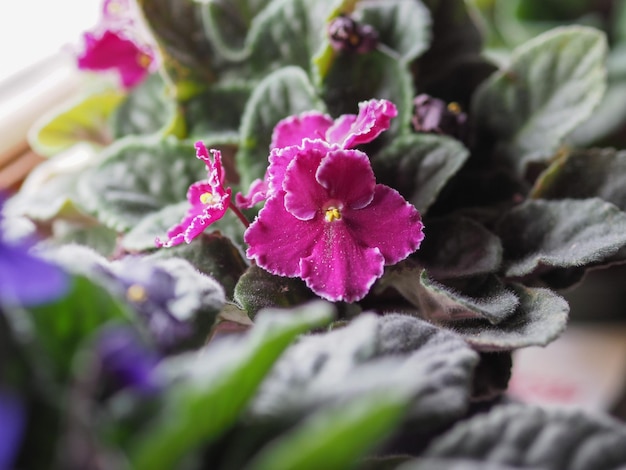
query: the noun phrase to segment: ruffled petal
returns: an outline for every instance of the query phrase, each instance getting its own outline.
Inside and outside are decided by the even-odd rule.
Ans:
[[[309,287],[318,295],[330,301],[340,301],[351,302],[358,301],[366,295],[374,282],[382,275],[384,268],[384,259],[378,248],[365,246],[353,237],[341,220],[325,224],[325,229],[310,255],[300,261],[301,276]]]
[[[285,207],[287,211],[300,220],[310,220],[314,218],[316,214],[320,214],[324,204],[329,200],[328,191],[316,181],[315,175],[320,163],[327,156],[325,149],[321,151],[318,149],[307,149],[298,153],[290,163],[285,174],[283,185],[285,193]]]
[[[419,212],[396,191],[384,185],[378,184],[375,188],[373,201],[366,207],[359,210],[346,210],[344,219],[353,237],[370,247],[377,247],[383,255],[387,265],[395,264],[419,248],[424,237],[423,226]]]
[[[327,189],[329,199],[339,201],[354,209],[359,209],[369,204],[374,196],[375,178],[370,162],[366,154],[357,150],[337,150],[328,152],[326,156],[320,163],[315,176],[320,185]]]
[[[254,222],[250,225],[244,234],[244,240],[249,246],[246,253],[249,259],[255,259],[258,265],[273,274],[292,277],[300,276],[300,258],[308,256],[319,238],[323,227],[314,221],[302,221],[292,216],[284,207],[284,193],[280,193],[274,197],[269,199]]]
[[[278,122],[273,131],[270,149],[281,148],[296,145],[300,145],[305,138],[312,139],[324,139],[327,129],[333,125],[333,119],[329,116],[316,111],[312,111],[295,116],[291,116]]]
[[[326,140],[331,144],[335,144],[345,148],[343,145],[348,135],[352,132],[352,128],[358,116],[354,114],[345,114],[337,118],[332,126],[328,130],[326,134]]]
[[[269,189],[267,197],[283,189],[283,182],[287,168],[297,155],[303,152],[312,151],[326,153],[332,148],[325,141],[319,140],[304,139],[301,144],[287,147],[280,149],[275,149],[270,152],[269,161],[269,165],[266,178]]]
[[[336,128],[330,129],[327,135],[328,140],[339,145],[344,148],[352,148],[358,145],[367,143],[373,140],[390,127],[390,122],[393,117],[397,116],[397,108],[392,102],[385,100],[371,100],[359,103],[359,113],[348,129],[346,124],[352,119],[346,118],[347,122],[343,122],[340,117],[335,124]]]
[[[247,209],[251,208],[258,203],[266,200],[269,188],[266,180],[257,179],[251,183],[247,197],[240,193],[236,193],[236,202],[237,206],[243,209]]]

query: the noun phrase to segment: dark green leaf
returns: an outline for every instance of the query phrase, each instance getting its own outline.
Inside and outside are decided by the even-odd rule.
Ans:
[[[376,50],[366,54],[341,54],[334,60],[322,85],[322,94],[331,115],[336,116],[343,114],[356,114],[358,102],[374,98],[379,99],[386,99],[394,103],[398,109],[398,116],[392,121],[390,130],[383,134],[384,139],[389,139],[393,136],[408,131],[413,110],[412,100],[414,95],[410,75],[406,66],[397,59]]]
[[[111,117],[111,124],[115,140],[130,135],[145,135],[154,134],[162,130],[176,118],[177,106],[173,97],[168,95],[168,89],[160,74],[153,74],[135,88],[115,111]]]
[[[248,266],[237,247],[233,245],[230,239],[217,232],[198,236],[191,244],[184,244],[169,248],[159,250],[150,257],[155,259],[177,257],[187,260],[199,271],[216,279],[223,287],[228,298],[232,298],[235,287],[240,277]]]
[[[331,320],[333,308],[329,303],[317,302],[291,311],[268,311],[258,316],[256,325],[248,336],[240,340],[227,341],[223,340],[210,345],[201,356],[181,357],[166,362],[163,367],[172,373],[172,384],[165,398],[164,407],[140,435],[136,436],[129,455],[134,468],[141,470],[154,470],[175,468],[181,458],[205,443],[213,440],[226,431],[233,425],[274,363],[296,336],[316,327],[322,326]]]
[[[323,105],[317,97],[314,89],[304,71],[297,67],[285,67],[267,76],[255,89],[245,108],[241,126],[241,146],[236,157],[237,166],[240,172],[242,188],[247,188],[254,179],[263,177],[268,164],[269,149],[273,127],[283,118],[309,110],[323,110]]]
[[[502,246],[499,238],[478,223],[466,217],[448,217],[429,220],[425,229],[427,235],[415,256],[434,279],[441,280],[466,277],[496,272],[500,267],[502,260]]]
[[[276,417],[291,413],[302,415],[311,409],[328,406],[333,403],[345,405],[360,397],[369,396],[373,393],[394,391],[408,394],[412,398],[407,416],[415,425],[430,428],[459,415],[467,406],[472,373],[478,357],[457,335],[407,315],[390,314],[380,317],[365,313],[346,326],[325,334],[304,337],[284,354],[263,384],[253,403],[252,412],[256,417]]]
[[[541,200],[529,200],[514,208],[501,219],[497,229],[504,247],[505,275],[512,277],[521,277],[548,271],[557,268],[578,267],[595,263],[599,263],[615,254],[619,249],[626,245],[626,214],[612,204],[596,198],[579,200],[570,199],[549,201]]]
[[[372,158],[372,163],[379,181],[393,187],[406,197],[421,213],[425,214],[447,182],[457,173],[469,156],[468,150],[457,140],[446,137],[428,134],[408,134],[399,137]]]
[[[481,86],[474,97],[472,113],[478,126],[479,136],[496,140],[503,155],[516,170],[523,175],[529,162],[547,160],[557,148],[563,138],[579,124],[589,117],[605,91],[605,74],[604,63],[607,46],[605,37],[601,32],[592,28],[574,26],[555,29],[532,40],[515,50],[512,56],[510,65],[497,73]]]
[[[617,206],[622,210],[626,210],[626,151],[618,151],[614,149],[609,148],[605,149],[583,149],[571,151],[554,162],[537,180],[531,194],[533,198],[554,199],[563,199],[568,198],[581,199],[598,197]]]
[[[397,53],[403,62],[408,63],[420,56],[428,47],[430,43],[430,26],[431,20],[429,10],[418,0],[387,0],[383,2],[374,3],[362,2],[358,3],[354,15],[364,23],[373,26],[378,33],[380,42]]]
[[[622,468],[626,458],[626,431],[623,424],[603,414],[570,409],[552,409],[521,405],[510,405],[496,408],[462,423],[434,441],[423,454],[426,458],[453,459],[469,464],[466,468],[515,468],[524,469],[553,468],[578,470],[589,469],[605,470]],[[479,467],[472,466],[472,462],[481,463]],[[422,467],[407,466],[407,470]]]
[[[318,470],[322,468],[347,469],[352,468],[359,459],[378,442],[390,433],[401,420],[407,409],[409,397],[394,390],[382,392],[378,391],[359,397],[345,405],[331,407],[318,411],[293,430],[273,441],[260,452],[245,469],[251,470]]]
[[[557,338],[566,327],[568,317],[569,307],[564,299],[548,289],[540,288],[531,288],[516,284],[510,286],[521,302],[516,311],[505,319],[496,325],[492,325],[487,322],[475,322],[471,321],[449,325],[476,349],[480,351],[508,351],[530,346],[545,346]]]
[[[234,296],[234,300],[238,303],[245,309],[249,316],[254,317],[259,310],[270,307],[287,307],[299,304],[314,297],[312,293],[306,286],[303,281],[297,278],[287,278],[274,275],[255,265],[253,265],[242,275],[235,288]]]
[[[167,205],[184,201],[189,186],[199,180],[206,179],[206,169],[204,164],[195,157],[195,150],[191,144],[180,142],[172,138],[160,139],[153,137],[128,137],[118,141],[102,153],[103,161],[95,168],[85,174],[79,185],[79,193],[88,208],[96,212],[99,219],[106,225],[119,231],[125,231],[133,227],[146,216],[160,210]]]

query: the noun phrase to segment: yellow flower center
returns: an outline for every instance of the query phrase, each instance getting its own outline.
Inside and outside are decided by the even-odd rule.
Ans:
[[[147,54],[143,52],[138,52],[137,57],[136,59],[138,64],[143,68],[148,68],[150,65],[152,61],[151,57]]]
[[[143,286],[137,284],[133,284],[128,288],[126,292],[126,296],[129,301],[138,303],[146,301],[148,296],[146,291]]]
[[[325,212],[325,219],[327,222],[331,222],[342,219],[341,218],[341,213],[339,209],[331,206],[331,207],[327,208]]]
[[[455,114],[459,114],[462,111],[460,105],[456,102],[451,102],[447,105],[447,109],[451,112]]]
[[[207,193],[203,193],[200,197],[200,201],[204,204],[212,204],[214,201],[214,197],[212,193],[206,192]]]
[[[114,14],[119,14],[123,13],[123,9],[119,1],[112,1],[107,4],[107,9],[109,13]]]

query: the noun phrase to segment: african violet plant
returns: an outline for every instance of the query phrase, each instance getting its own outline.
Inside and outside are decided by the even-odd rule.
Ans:
[[[43,118],[31,132],[31,146],[49,157],[8,202],[0,246],[0,348],[0,468],[184,468],[251,469],[616,468],[626,463],[626,427],[608,416],[573,410],[540,408],[516,402],[506,395],[513,350],[552,342],[564,329],[579,285],[593,269],[618,265],[626,259],[626,189],[623,151],[595,147],[580,134],[604,107],[608,45],[604,31],[588,26],[560,26],[530,37],[495,61],[487,58],[474,13],[463,0],[238,0],[106,0],[101,22],[84,36],[76,64],[92,76],[84,96]],[[29,218],[45,241],[31,249],[13,234],[19,216]],[[620,269],[611,272],[619,285]]]

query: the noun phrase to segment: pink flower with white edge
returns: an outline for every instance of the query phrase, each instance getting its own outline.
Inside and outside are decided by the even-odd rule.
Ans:
[[[196,156],[206,164],[208,175],[208,180],[197,182],[191,185],[187,193],[187,198],[191,206],[181,223],[170,228],[167,233],[168,239],[164,242],[158,238],[154,241],[157,247],[170,247],[184,242],[189,243],[203,232],[209,225],[223,217],[230,204],[231,188],[224,188],[224,179],[225,173],[222,163],[220,151],[212,149],[213,162],[210,158],[206,148],[202,142],[195,142]]]
[[[268,200],[256,219],[245,232],[244,238],[249,247],[246,255],[267,271],[280,276],[299,277],[318,295],[328,300],[352,302],[359,300],[368,293],[373,283],[383,275],[384,266],[397,263],[419,248],[423,237],[423,226],[419,212],[396,191],[388,186],[377,184],[367,155],[361,151],[338,148],[321,141],[311,141],[292,155],[279,188]]]
[[[87,70],[99,72],[112,71],[118,74],[122,86],[127,89],[134,87],[142,81],[155,67],[155,52],[142,35],[140,25],[134,20],[131,5],[128,0],[105,0],[102,9],[102,19],[93,31],[87,32],[83,35],[84,46],[77,58],[78,67],[82,70]]]
[[[330,116],[316,111],[312,111],[286,118],[278,122],[273,131],[270,148],[269,167],[263,180],[257,179],[251,185],[248,196],[244,196],[240,193],[236,195],[236,203],[243,208],[249,208],[269,198],[273,192],[270,174],[284,170],[289,163],[293,150],[284,151],[292,147],[306,147],[310,142],[320,140],[335,148],[349,149],[370,142],[390,127],[390,120],[397,115],[397,107],[391,102],[383,99],[379,100],[373,99],[359,103],[359,113],[342,115],[334,121]],[[279,166],[282,170],[273,169],[272,166]]]

